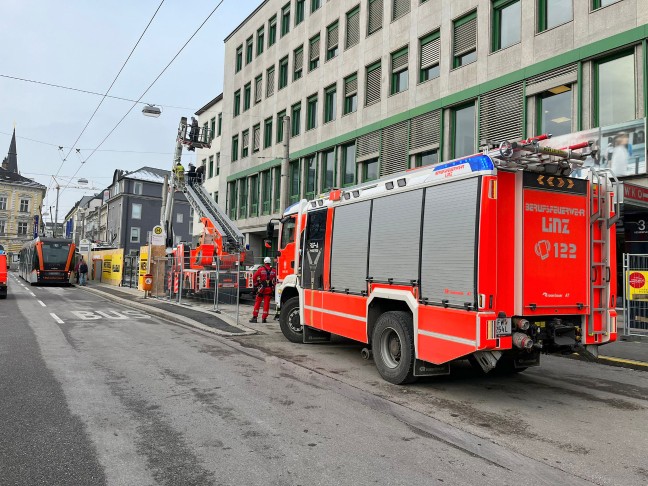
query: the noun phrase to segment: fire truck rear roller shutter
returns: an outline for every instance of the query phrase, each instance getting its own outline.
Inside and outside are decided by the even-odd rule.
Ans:
[[[351,292],[358,293],[366,291],[368,239],[371,202],[367,201],[336,208],[335,213],[334,226],[332,242],[331,271],[331,284],[334,289],[340,291],[347,289]]]
[[[421,297],[432,303],[440,303],[445,300],[450,305],[462,306],[467,302],[473,302],[475,298],[476,211],[479,183],[478,177],[427,188],[425,198],[425,214],[423,226],[422,256],[421,263]]]
[[[386,281],[391,278],[396,282],[406,283],[418,279],[418,272],[422,200],[423,190],[418,190],[386,196],[375,200],[372,212],[371,239],[369,265],[369,275],[379,281]]]

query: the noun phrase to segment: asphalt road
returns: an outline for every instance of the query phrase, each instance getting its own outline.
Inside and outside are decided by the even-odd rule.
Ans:
[[[646,484],[648,480],[645,452],[648,448],[648,373],[557,358],[545,359],[542,367],[513,377],[482,377],[466,366],[459,366],[450,377],[429,379],[408,387],[395,387],[381,381],[372,363],[360,359],[359,346],[344,341],[316,346],[295,345],[282,339],[275,324],[260,326],[260,335],[226,339],[190,330],[116,304],[78,288],[22,287],[12,274],[9,298],[0,305],[0,484],[110,484],[227,485],[422,484]]]

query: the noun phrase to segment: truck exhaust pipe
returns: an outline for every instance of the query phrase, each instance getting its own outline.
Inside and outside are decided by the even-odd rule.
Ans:
[[[530,337],[525,334],[519,332],[515,332],[512,337],[513,344],[518,348],[524,350],[530,350],[534,345],[533,341]]]
[[[526,319],[519,317],[513,317],[512,321],[516,328],[522,331],[527,331],[530,327],[530,322]]]

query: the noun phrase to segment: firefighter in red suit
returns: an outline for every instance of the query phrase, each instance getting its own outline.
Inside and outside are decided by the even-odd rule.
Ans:
[[[253,281],[257,292],[253,315],[249,322],[252,323],[257,323],[257,319],[262,301],[264,305],[263,306],[262,323],[266,323],[269,312],[271,298],[274,293],[276,282],[276,272],[274,268],[272,268],[270,257],[264,257],[264,265],[257,269],[253,276]]]

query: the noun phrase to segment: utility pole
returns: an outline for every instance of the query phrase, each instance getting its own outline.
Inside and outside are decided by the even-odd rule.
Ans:
[[[283,143],[284,153],[281,166],[280,201],[280,217],[289,205],[289,177],[290,129],[290,116],[284,116],[283,121]]]
[[[56,180],[55,178],[56,186],[56,198],[55,213],[54,232],[53,237],[56,238],[58,234],[58,218],[59,198],[60,186]]]

